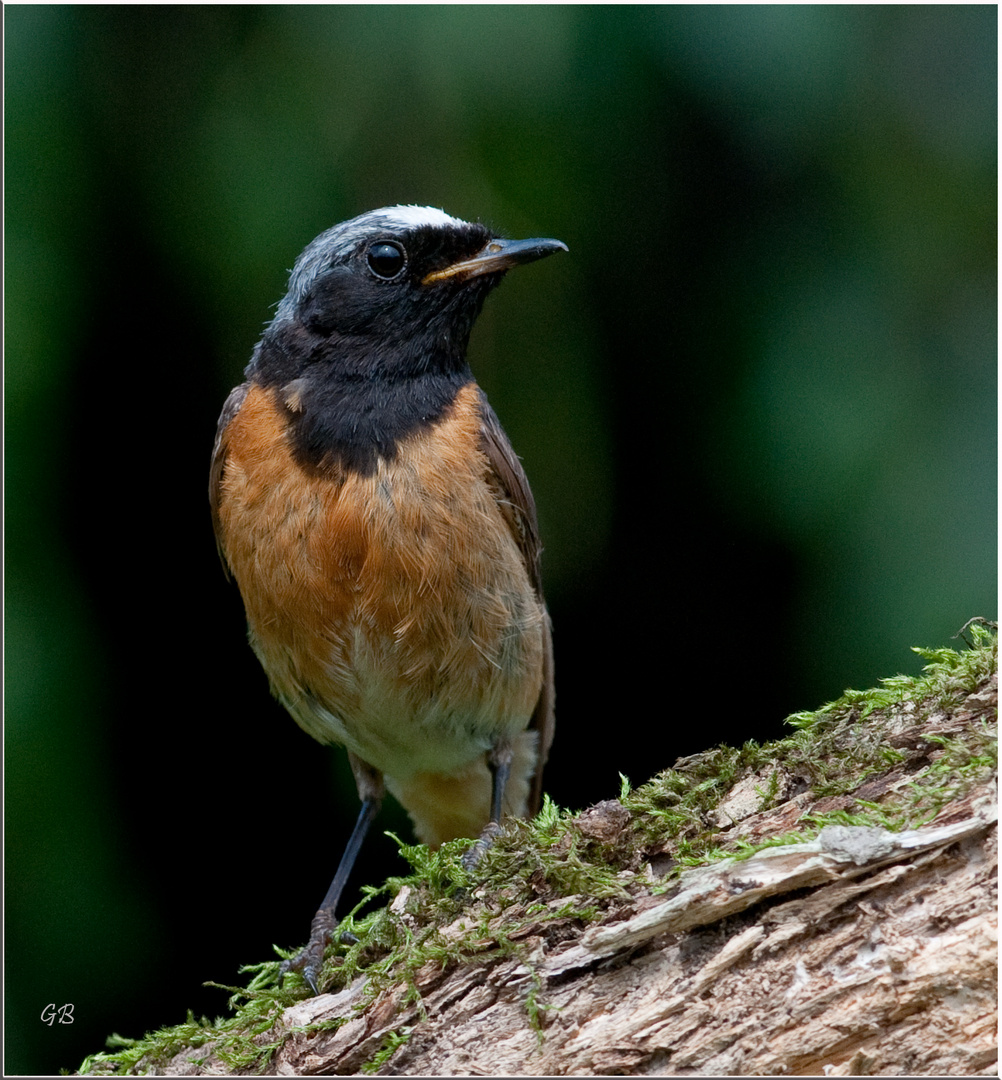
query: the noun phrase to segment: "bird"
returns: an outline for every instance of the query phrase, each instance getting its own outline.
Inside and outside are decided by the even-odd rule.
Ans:
[[[337,928],[335,911],[358,852],[388,790],[410,814],[418,840],[433,847],[456,837],[490,839],[505,816],[529,816],[539,808],[543,771],[554,733],[553,633],[542,591],[538,515],[525,470],[467,362],[468,339],[485,300],[510,269],[568,249],[554,239],[507,240],[482,223],[465,221],[432,207],[398,205],[370,211],[329,228],[305,247],[290,272],[287,290],[220,414],[210,467],[209,496],[213,528],[224,571],[238,586],[247,618],[249,642],[267,675],[272,693],[302,729],[321,743],[345,747],[362,807],[329,889],[314,917],[308,944],[280,967],[301,974],[315,994],[325,951]]]

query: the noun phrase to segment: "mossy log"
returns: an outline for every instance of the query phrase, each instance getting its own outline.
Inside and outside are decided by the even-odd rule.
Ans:
[[[459,865],[460,843],[433,855],[421,848],[405,848],[416,874],[386,883],[387,904],[345,923],[357,940],[328,957],[323,994],[310,998],[295,977],[276,988],[277,960],[256,966],[249,986],[234,993],[235,1016],[213,1025],[191,1021],[88,1059],[80,1071],[96,1073],[486,1075],[700,1074],[993,1075],[996,1061],[997,641],[992,628],[975,625],[971,649],[922,651],[928,662],[923,678],[890,678],[878,690],[849,693],[816,713],[793,716],[794,734],[772,744],[716,749],[683,761],[645,785],[574,816],[549,805],[535,822],[510,826],[470,880]]]

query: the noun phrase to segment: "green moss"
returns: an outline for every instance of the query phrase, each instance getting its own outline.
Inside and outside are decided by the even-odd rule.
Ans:
[[[408,1042],[413,1029],[409,1027],[403,1027],[397,1032],[390,1033],[387,1037],[382,1048],[377,1053],[372,1060],[362,1066],[361,1073],[369,1075],[378,1072],[389,1060],[400,1047]]]

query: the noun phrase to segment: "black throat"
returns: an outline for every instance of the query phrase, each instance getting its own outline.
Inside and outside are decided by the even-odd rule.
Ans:
[[[259,345],[248,373],[261,384],[276,389],[279,403],[285,409],[293,454],[300,466],[312,472],[350,471],[368,475],[375,471],[379,457],[392,460],[402,439],[441,420],[449,411],[459,390],[474,380],[463,355],[416,357],[413,362],[389,365],[368,362],[346,363],[343,351],[334,362],[323,355],[335,346],[329,341],[313,354],[309,363],[290,364],[287,349],[292,343],[267,335]]]

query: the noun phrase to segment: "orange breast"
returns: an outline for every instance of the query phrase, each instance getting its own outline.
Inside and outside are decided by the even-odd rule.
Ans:
[[[422,773],[459,775],[502,736],[513,737],[526,727],[542,687],[544,608],[532,588],[518,549],[487,481],[489,463],[481,450],[477,387],[471,383],[462,389],[444,419],[401,442],[392,460],[380,459],[373,473],[308,474],[291,457],[282,409],[273,391],[254,385],[224,435],[225,463],[218,506],[221,545],[244,599],[253,646],[269,676],[274,691],[300,725],[320,741],[341,743],[389,776],[404,782]]]

